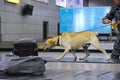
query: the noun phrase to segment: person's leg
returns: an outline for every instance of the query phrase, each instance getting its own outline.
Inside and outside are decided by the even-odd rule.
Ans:
[[[119,59],[119,55],[113,54],[113,53],[112,51],[111,58],[112,59]]]
[[[114,59],[119,59],[120,53],[120,34],[118,37],[117,35],[117,40],[115,42],[113,47],[113,51],[111,55],[111,58]]]

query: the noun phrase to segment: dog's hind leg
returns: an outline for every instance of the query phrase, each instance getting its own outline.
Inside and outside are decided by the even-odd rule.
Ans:
[[[72,49],[72,53],[74,57],[74,61],[78,60],[77,59],[77,56],[75,52],[77,51],[74,49]]]
[[[89,56],[90,56],[90,54],[88,50],[88,46],[89,48],[90,44],[85,44],[87,45],[83,46],[83,50],[84,50],[86,54],[85,57],[81,58],[79,58],[79,60],[83,60]]]
[[[96,37],[92,39],[91,44],[98,49],[105,55],[106,59],[106,60],[110,60],[110,59],[107,53],[102,47],[99,42],[97,38]]]

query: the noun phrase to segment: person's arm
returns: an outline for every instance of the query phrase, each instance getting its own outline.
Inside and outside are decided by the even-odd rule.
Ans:
[[[102,21],[104,24],[108,24],[111,23],[113,18],[114,18],[115,9],[116,8],[112,7],[109,13],[105,14],[107,15],[102,19]]]

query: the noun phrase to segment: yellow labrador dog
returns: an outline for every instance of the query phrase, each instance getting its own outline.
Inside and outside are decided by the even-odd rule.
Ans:
[[[86,54],[86,56],[82,58],[79,59],[84,59],[88,57],[90,55],[88,49],[89,46],[92,45],[98,49],[103,53],[104,53],[104,54],[106,58],[106,60],[109,60],[110,59],[107,53],[106,52],[101,46],[97,37],[97,34],[99,33],[93,32],[86,32],[72,33],[65,33],[67,32],[61,34],[61,35],[53,37],[54,38],[49,38],[49,39],[45,41],[44,50],[47,50],[52,48],[56,46],[60,46],[64,48],[65,48],[65,50],[60,57],[56,58],[58,60],[62,59],[71,49],[73,52],[74,60],[78,59],[77,58],[76,53],[75,55],[75,50],[82,47],[84,50]]]

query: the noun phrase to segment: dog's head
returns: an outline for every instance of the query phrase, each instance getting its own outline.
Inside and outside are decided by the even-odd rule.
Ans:
[[[51,38],[49,38],[49,39],[45,41],[44,48],[42,49],[47,50],[48,50],[56,46],[57,46],[58,38],[58,36]]]

